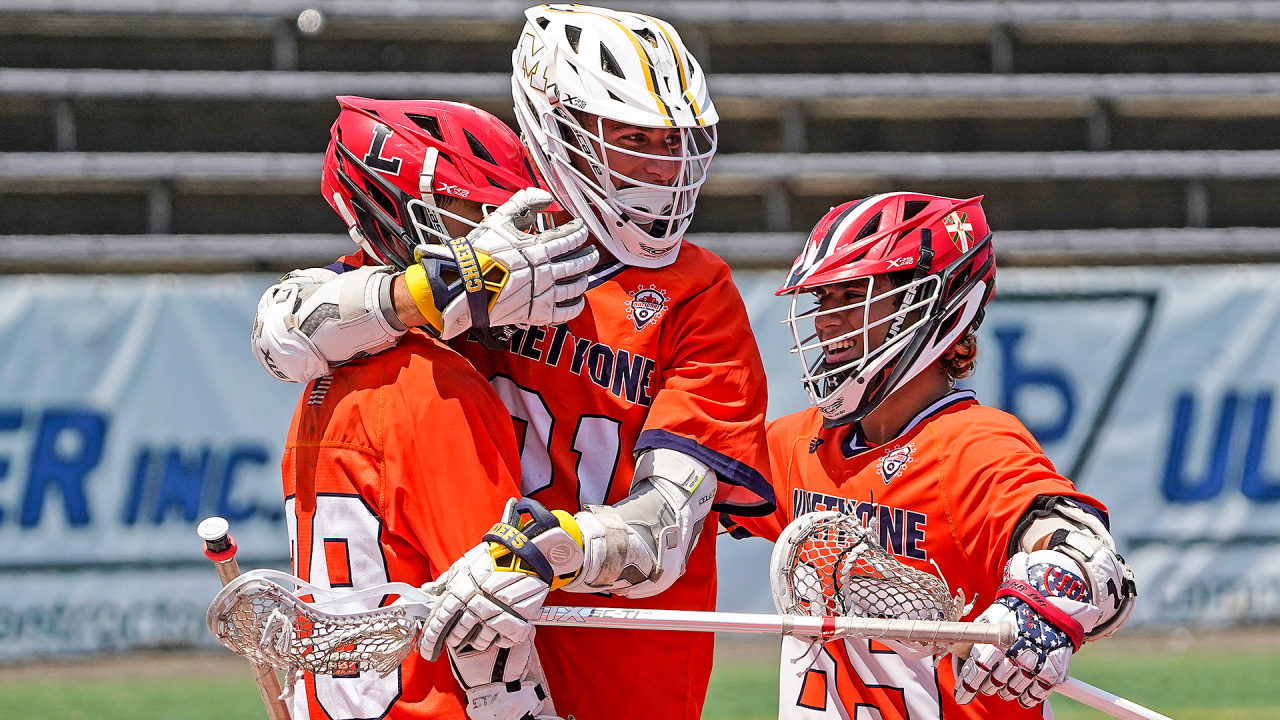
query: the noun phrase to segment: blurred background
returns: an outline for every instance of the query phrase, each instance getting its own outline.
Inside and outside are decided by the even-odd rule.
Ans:
[[[770,418],[807,406],[773,292],[813,223],[833,205],[872,193],[908,189],[959,197],[983,195],[1001,267],[998,294],[982,330],[979,370],[970,383],[983,401],[1022,417],[1062,472],[1110,506],[1114,533],[1139,576],[1139,610],[1119,637],[1080,653],[1073,674],[1181,718],[1280,717],[1280,441],[1270,429],[1280,364],[1280,2],[790,2],[667,0],[613,4],[672,21],[706,72],[720,116],[720,147],[688,238],[727,259],[747,303],[769,374]],[[248,335],[257,299],[282,271],[329,263],[354,248],[341,222],[316,192],[337,94],[468,101],[513,124],[508,74],[526,3],[503,0],[0,0],[0,550],[0,718],[214,718],[263,716],[246,664],[213,648],[202,615],[218,584],[193,532],[197,520],[214,513],[231,519],[243,566],[288,566],[278,467],[290,416],[302,388],[269,379],[250,354]],[[776,716],[777,644],[722,637],[706,718],[763,718]],[[769,611],[766,542],[720,539],[722,609]],[[1099,717],[1057,699],[1058,718]]]

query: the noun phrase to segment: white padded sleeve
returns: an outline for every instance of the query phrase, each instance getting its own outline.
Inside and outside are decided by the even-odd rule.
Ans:
[[[1117,550],[1114,540],[1105,526],[1099,519],[1068,498],[1059,498],[1048,515],[1035,519],[1015,541],[1020,551],[1030,553],[1041,539],[1049,538],[1046,549],[1060,552],[1073,560],[1085,572],[1094,600],[1102,613],[1096,622],[1086,633],[1086,639],[1095,640],[1109,636],[1121,627],[1131,614],[1136,596],[1136,585],[1133,573]]]
[[[689,556],[698,541],[717,489],[717,475],[707,465],[685,454],[670,449],[651,449],[638,457],[630,496],[613,506],[588,506],[575,516],[583,536],[584,556],[582,573],[564,589],[579,592],[612,592],[633,598],[649,597],[669,588],[683,573]]]
[[[279,379],[295,382],[308,382],[329,373],[332,367],[358,356],[372,354],[395,345],[407,329],[396,316],[391,300],[392,269],[385,267],[363,267],[341,274],[323,269],[298,270],[290,273],[280,283],[268,289],[259,303],[252,336],[255,355],[266,371]]]

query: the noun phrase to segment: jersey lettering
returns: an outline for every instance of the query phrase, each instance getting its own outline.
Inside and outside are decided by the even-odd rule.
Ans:
[[[878,523],[879,531],[878,543],[893,554],[919,560],[927,560],[928,556],[923,544],[926,537],[927,516],[921,513],[866,501],[859,501],[798,488],[793,491],[793,518],[804,514],[829,510],[857,516],[865,527],[870,527],[873,520]]]
[[[557,325],[548,335],[548,329],[535,327],[517,330],[509,341],[507,352],[534,360],[540,360],[553,367],[559,366],[562,357],[568,357],[568,369],[573,374],[583,376],[599,387],[607,390],[614,396],[627,402],[647,407],[652,404],[652,387],[654,373],[657,367],[656,361],[641,354],[614,347],[585,338],[574,338],[565,325]],[[571,354],[565,354],[566,344],[573,349]]]
[[[285,503],[290,546],[293,551],[294,574],[313,585],[336,588],[369,587],[389,581],[387,566],[380,542],[382,522],[357,494],[317,494],[313,516],[298,518],[296,498],[290,497]],[[328,720],[354,720],[383,717],[401,694],[401,670],[397,670],[385,678],[378,677],[377,673],[354,673],[347,675],[313,675],[315,698]],[[291,711],[294,717],[303,717],[308,711],[306,693],[298,692],[293,698]],[[343,606],[343,611],[372,610],[380,604],[375,598]]]

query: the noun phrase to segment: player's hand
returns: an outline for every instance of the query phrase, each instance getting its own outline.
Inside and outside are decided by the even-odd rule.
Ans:
[[[559,324],[575,318],[586,306],[582,296],[588,288],[587,272],[598,262],[599,252],[593,247],[583,247],[589,236],[580,219],[544,232],[530,232],[538,213],[551,205],[553,196],[540,189],[528,188],[518,192],[486,218],[463,239],[455,239],[449,246],[434,244],[418,245],[417,254],[429,263],[433,260],[447,260],[465,279],[469,260],[464,255],[473,254],[484,292],[482,303],[464,296],[450,295],[447,308],[440,297],[432,297],[441,315],[441,336],[448,339],[466,330],[515,325],[522,326]],[[415,300],[421,308],[426,300],[410,285]]]
[[[959,704],[969,703],[979,692],[987,695],[996,694],[1004,700],[1015,700],[1029,708],[1043,702],[1056,686],[1067,679],[1071,655],[1080,647],[1085,632],[1092,628],[1101,613],[1093,603],[1088,586],[1074,561],[1058,551],[1042,550],[1031,553],[1016,553],[1006,566],[1005,579],[995,601],[975,621],[996,623],[1008,621],[1014,624],[1018,637],[1011,647],[1004,649],[991,645],[976,645],[957,674],[956,699]]]
[[[509,647],[527,641],[533,630],[531,622],[539,613],[549,590],[568,584],[581,568],[583,556],[581,535],[572,516],[562,511],[549,512],[534,500],[512,500],[508,503],[502,521],[494,525],[481,544],[469,551],[435,582],[423,588],[438,597],[420,641],[421,652],[434,661],[446,647],[456,653],[485,652],[492,646]]]
[[[526,640],[508,648],[492,646],[486,651],[449,651],[451,670],[463,689],[467,699],[467,720],[558,720],[534,646],[534,636],[532,628]]]

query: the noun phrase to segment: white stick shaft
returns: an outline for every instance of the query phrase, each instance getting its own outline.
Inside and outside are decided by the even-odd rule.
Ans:
[[[540,625],[633,629],[801,635],[817,637],[865,637],[945,643],[969,642],[1007,645],[1012,642],[1012,627],[1007,624],[972,623],[833,617],[812,617],[733,613],[643,609],[561,606],[545,606],[534,623]]]
[[[679,631],[727,632],[754,634],[801,635],[817,637],[874,637],[896,640],[930,641],[944,643],[981,643],[1008,646],[1013,642],[1013,628],[1007,623],[993,625],[982,623],[942,622],[833,617],[824,618],[737,613],[567,606],[544,606],[535,625]],[[1058,693],[1123,720],[1172,720],[1166,716],[1073,678],[1054,688]]]
[[[1069,677],[1066,682],[1055,687],[1055,692],[1123,720],[1172,720],[1166,716],[1108,692],[1090,685],[1074,678]]]

